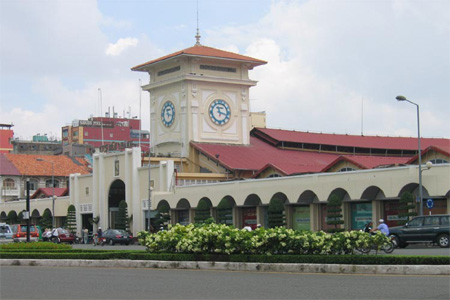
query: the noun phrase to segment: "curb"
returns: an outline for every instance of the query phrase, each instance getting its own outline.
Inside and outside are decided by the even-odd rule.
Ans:
[[[208,270],[237,271],[270,272],[309,273],[326,273],[349,274],[382,274],[405,275],[450,275],[450,265],[359,265],[337,264],[297,264],[293,263],[285,264],[253,263],[226,262],[166,261],[130,260],[71,260],[67,259],[55,260],[15,259],[0,259],[0,266],[32,266],[55,267],[91,267],[114,268],[144,268],[167,269],[185,269]]]

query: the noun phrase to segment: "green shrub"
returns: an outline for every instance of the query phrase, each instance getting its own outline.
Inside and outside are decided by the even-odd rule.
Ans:
[[[71,249],[73,248],[69,245],[65,244],[58,244],[50,242],[35,242],[31,243],[11,243],[2,245],[1,247],[2,251],[4,249],[37,249],[41,250],[50,249],[58,249],[60,250]]]
[[[198,226],[191,224],[184,226],[180,225],[170,226],[167,231],[163,231],[153,234],[146,232],[138,232],[138,238],[141,244],[147,247],[148,251],[154,253],[165,252],[207,254],[270,254],[352,254],[355,249],[368,248],[375,244],[379,248],[385,243],[389,241],[381,232],[373,236],[360,231],[348,231],[331,234],[323,232],[299,231],[283,227],[269,228],[270,229],[260,228],[250,232],[222,224],[212,224]]]

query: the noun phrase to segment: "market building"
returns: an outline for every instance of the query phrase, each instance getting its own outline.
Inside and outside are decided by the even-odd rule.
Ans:
[[[85,226],[95,230],[98,226],[115,228],[119,201],[125,200],[128,206],[128,213],[131,218],[130,229],[134,234],[149,227],[147,221],[156,219],[161,212],[167,215],[168,222],[186,224],[195,222],[200,207],[207,207],[208,214],[217,220],[225,214],[227,223],[240,228],[244,226],[268,225],[268,208],[273,200],[282,203],[287,227],[296,229],[327,230],[326,203],[333,194],[343,200],[344,229],[361,229],[365,222],[383,217],[392,226],[398,221],[399,197],[406,191],[419,195],[417,138],[358,136],[290,131],[265,128],[264,113],[251,113],[249,91],[257,82],[250,79],[249,73],[253,68],[265,65],[265,61],[201,45],[198,38],[195,46],[137,65],[131,70],[148,73],[151,80],[141,88],[150,94],[151,146],[151,157],[143,157],[141,148],[133,147],[114,153],[97,153],[93,155],[92,174],[70,174],[70,196],[59,199],[67,205],[72,204],[76,207],[78,231]],[[422,138],[421,160],[429,163],[422,168],[423,198],[435,201],[432,210],[425,207],[424,213],[450,213],[450,139]],[[48,208],[48,201],[38,198],[31,206],[38,211]],[[1,203],[0,208],[3,214],[24,204],[17,201],[14,205]]]

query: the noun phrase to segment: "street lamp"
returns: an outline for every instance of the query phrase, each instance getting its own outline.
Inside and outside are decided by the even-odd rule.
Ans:
[[[419,107],[419,105],[409,100],[404,96],[399,95],[396,98],[397,101],[405,101],[410,103],[416,106],[417,110],[417,120],[418,140],[418,154],[419,174],[419,199],[420,204],[419,213],[421,217],[423,214],[423,201],[422,180],[422,169],[421,164],[422,166],[421,155],[421,145],[420,128]]]
[[[35,160],[50,163],[52,164],[52,228],[55,228],[55,192],[54,185],[55,187],[54,178],[54,162],[45,160],[41,158],[38,158]]]

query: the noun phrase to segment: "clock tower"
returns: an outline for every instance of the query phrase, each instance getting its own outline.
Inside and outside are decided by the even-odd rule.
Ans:
[[[249,80],[248,71],[267,62],[253,58],[201,45],[197,38],[197,44],[191,47],[142,64],[132,68],[133,71],[147,72],[150,77],[149,83],[142,86],[143,90],[148,91],[150,95],[151,127],[151,142],[152,152],[163,156],[182,157],[189,157],[190,147],[190,142],[217,143],[248,145],[251,122],[250,117],[249,88],[256,85],[256,81]]]

